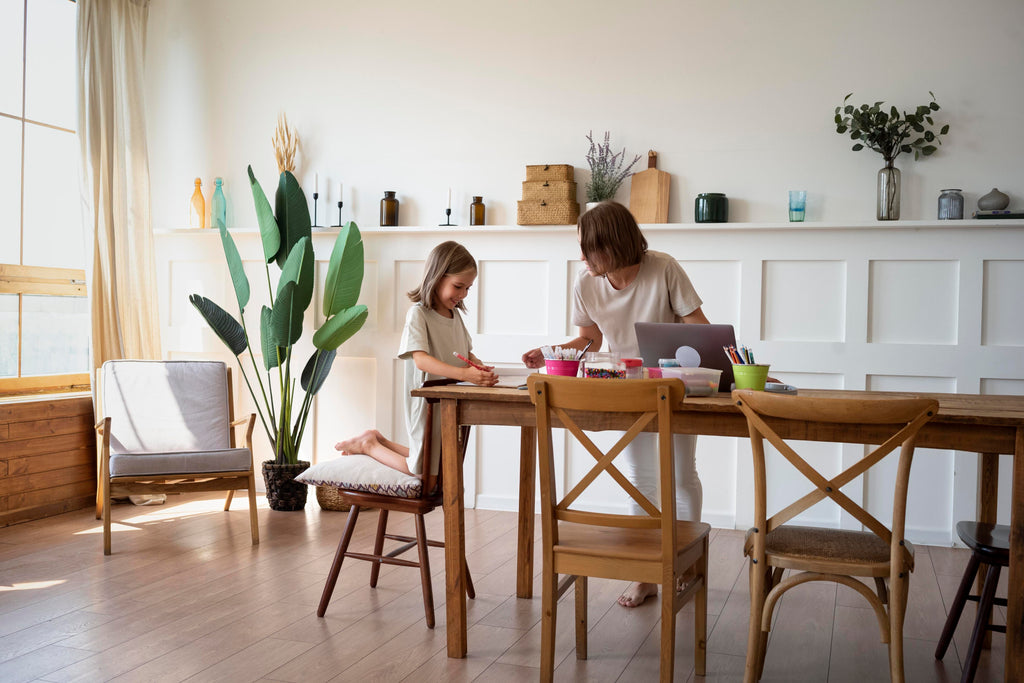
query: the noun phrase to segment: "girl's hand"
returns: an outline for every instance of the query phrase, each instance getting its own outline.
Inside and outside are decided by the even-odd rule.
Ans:
[[[463,370],[463,376],[462,381],[469,382],[481,386],[494,386],[498,381],[498,376],[490,370],[481,370],[467,365]]]
[[[539,347],[528,351],[522,355],[522,361],[526,367],[535,369],[544,367],[545,364],[543,354]]]

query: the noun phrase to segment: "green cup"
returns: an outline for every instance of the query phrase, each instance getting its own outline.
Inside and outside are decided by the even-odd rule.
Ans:
[[[733,364],[732,368],[734,377],[735,389],[748,389],[760,391],[764,390],[769,370],[770,365],[766,364]]]

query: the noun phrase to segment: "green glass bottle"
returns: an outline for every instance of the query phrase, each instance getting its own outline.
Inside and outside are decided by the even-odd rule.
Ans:
[[[222,178],[218,177],[215,180],[215,190],[211,199],[211,219],[212,227],[219,230],[222,226],[226,228],[226,200],[222,188]]]

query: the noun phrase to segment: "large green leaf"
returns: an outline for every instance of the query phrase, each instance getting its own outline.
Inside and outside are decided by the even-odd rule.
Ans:
[[[188,298],[213,330],[236,357],[248,348],[248,341],[244,329],[240,323],[215,303],[207,298],[197,294],[193,294]]]
[[[280,292],[273,306],[270,327],[273,343],[282,347],[290,347],[302,336],[303,311],[296,306],[294,301],[296,294],[296,286],[294,282],[287,282]]]
[[[308,307],[313,295],[314,283],[314,253],[310,237],[303,237],[293,248],[282,268],[281,277],[278,284],[277,295],[279,296],[286,282],[293,282],[296,286],[293,304],[303,311]]]
[[[329,351],[316,350],[310,358],[302,372],[300,382],[302,389],[308,394],[315,395],[323,385],[330,371],[337,352],[333,349]]]
[[[244,309],[250,298],[250,286],[238,251],[234,241],[225,226],[221,223],[219,229],[226,260],[238,303],[240,312],[244,313]]]
[[[316,331],[313,337],[314,346],[323,350],[332,350],[336,349],[360,330],[366,320],[368,313],[365,305],[358,305],[342,311],[327,320],[321,328]]]
[[[280,249],[281,235],[276,218],[262,188],[256,180],[250,164],[247,169],[253,195],[265,259],[267,263],[271,262],[277,255]]]
[[[327,272],[323,302],[323,315],[328,318],[356,304],[360,291],[364,273],[364,250],[360,232],[356,224],[350,221],[339,232],[333,248]]]
[[[268,371],[275,367],[279,364],[278,349],[280,348],[274,342],[274,336],[271,327],[272,310],[268,307],[264,305],[261,311],[261,349],[263,357],[264,366]]]
[[[275,213],[281,238],[281,248],[277,254],[277,264],[282,267],[295,244],[303,237],[311,237],[310,219],[306,198],[298,182],[290,171],[285,171],[280,175],[278,188],[275,197]]]

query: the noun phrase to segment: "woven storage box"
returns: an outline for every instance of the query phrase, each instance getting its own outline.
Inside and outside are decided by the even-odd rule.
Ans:
[[[544,180],[546,181],[523,181],[522,196],[523,201],[536,200],[543,200],[548,202],[567,201],[575,201],[577,192],[576,182],[571,181]]]
[[[351,506],[341,500],[337,487],[331,486],[316,486],[316,498],[321,508],[325,510],[336,511],[349,511]]]
[[[517,202],[517,225],[556,225],[575,224],[579,216],[579,204],[575,201],[561,201],[547,202],[543,200],[526,200]]]
[[[570,181],[574,181],[574,166],[565,164],[553,164],[549,165],[526,165],[527,181],[559,180]]]

